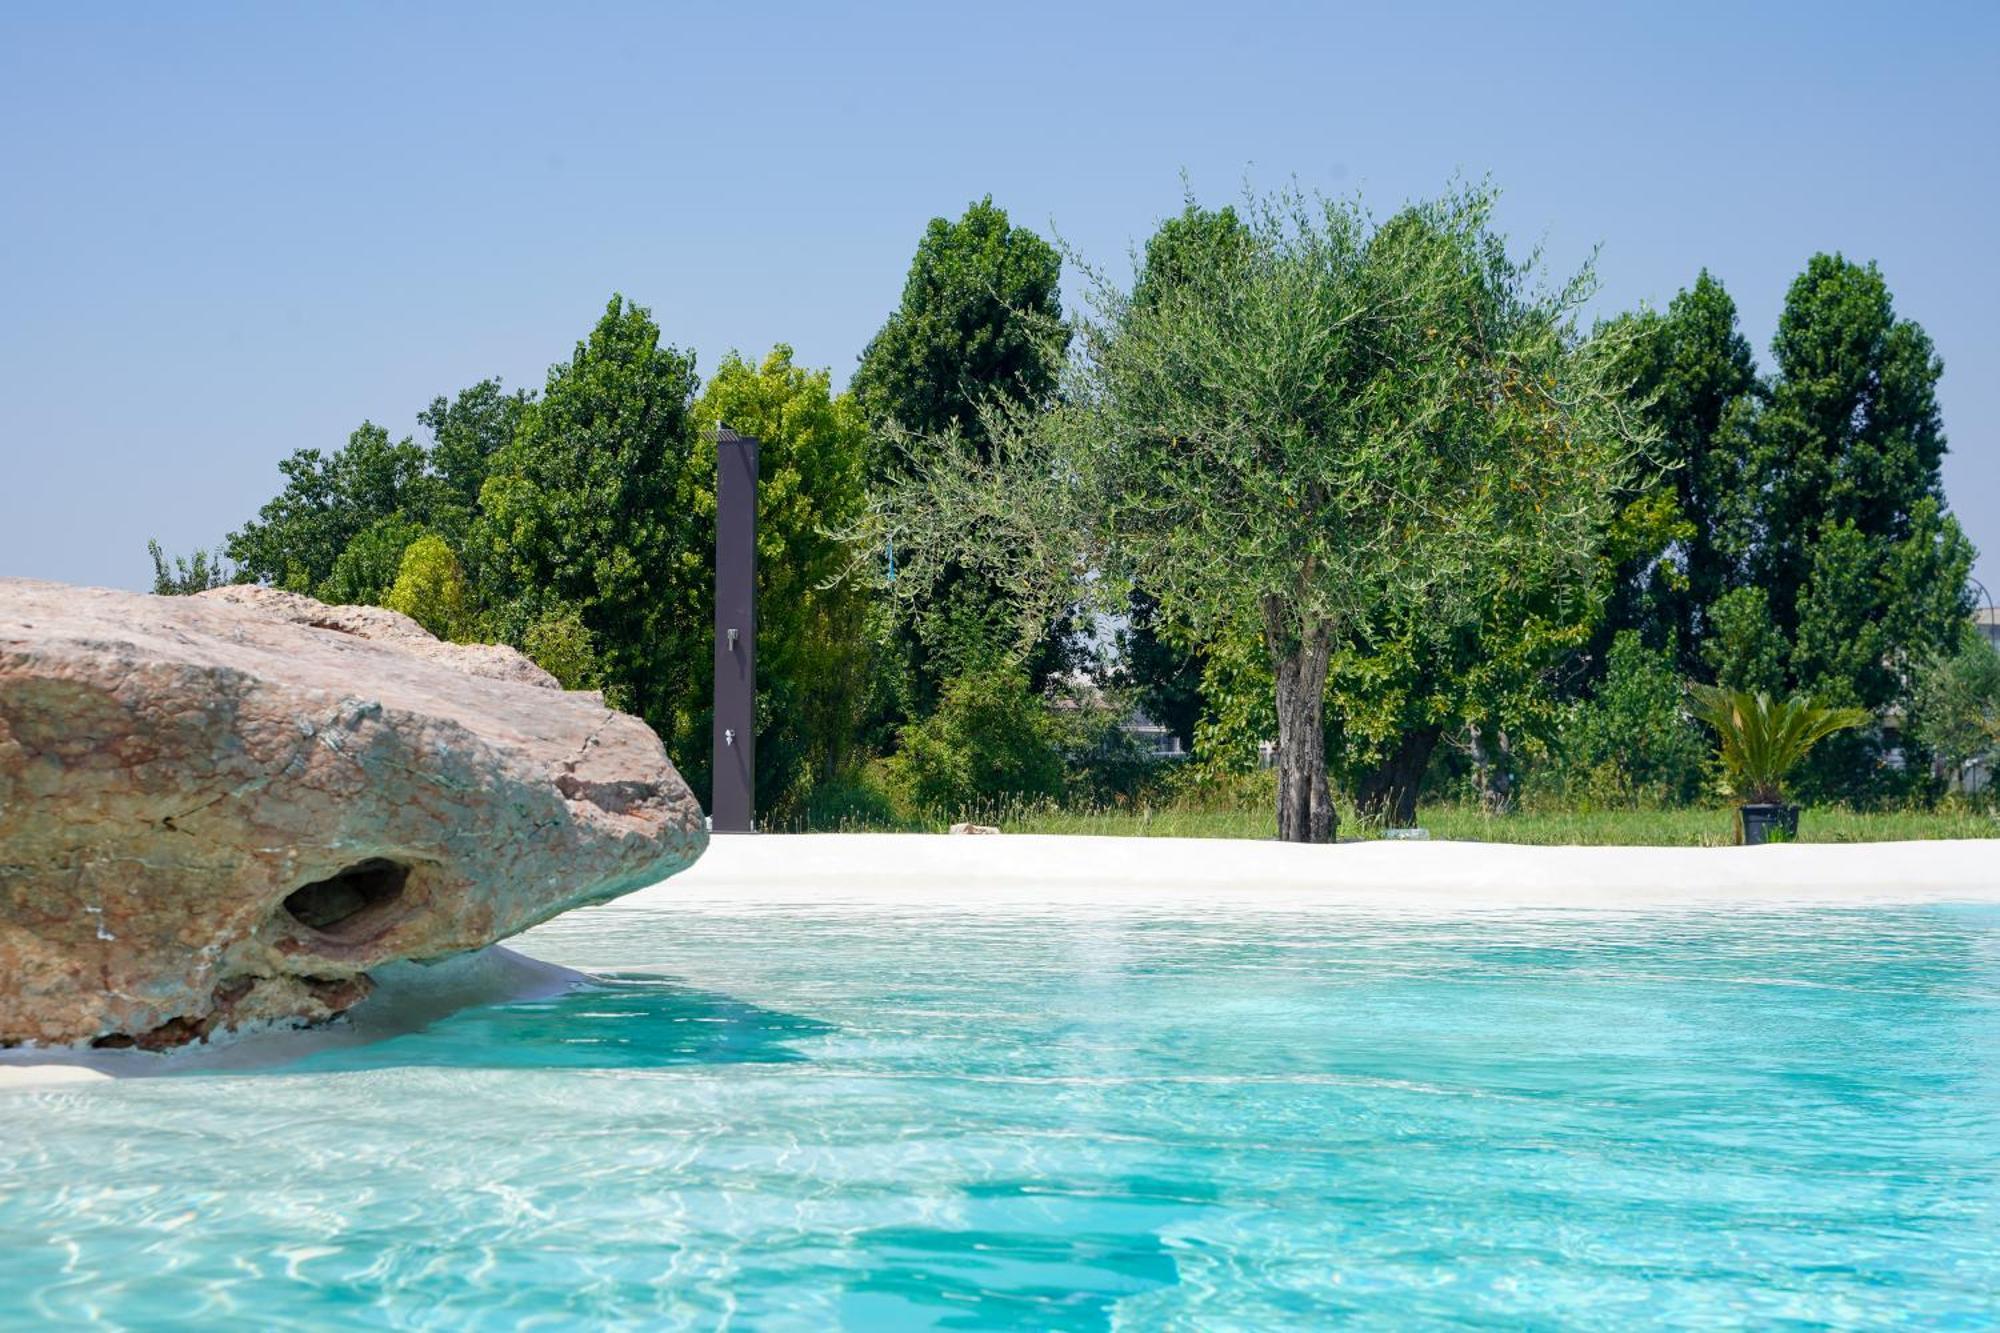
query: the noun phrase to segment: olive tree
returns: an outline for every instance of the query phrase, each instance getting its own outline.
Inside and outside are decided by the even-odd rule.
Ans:
[[[1579,333],[1573,316],[1590,289],[1589,270],[1552,291],[1539,283],[1536,262],[1513,260],[1491,226],[1491,192],[1466,188],[1407,208],[1377,226],[1357,203],[1286,193],[1246,202],[1239,227],[1215,229],[1216,252],[1143,300],[1084,264],[1093,288],[1060,405],[1046,412],[988,405],[985,455],[963,446],[927,451],[938,461],[886,497],[883,516],[898,529],[914,596],[931,569],[954,559],[1007,571],[1029,623],[1082,585],[1106,595],[1137,581],[1204,643],[1257,634],[1272,665],[1278,737],[1277,833],[1288,841],[1328,841],[1336,825],[1327,779],[1325,710],[1329,661],[1387,607],[1425,607],[1455,617],[1457,589],[1471,600],[1517,580],[1542,586],[1565,570],[1586,579],[1613,486],[1644,437],[1610,345]]]

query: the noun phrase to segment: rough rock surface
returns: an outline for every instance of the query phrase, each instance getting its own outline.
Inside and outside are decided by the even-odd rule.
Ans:
[[[562,688],[554,677],[512,647],[489,644],[456,644],[438,640],[412,618],[400,612],[373,606],[331,606],[300,594],[258,585],[235,585],[196,594],[199,598],[246,607],[266,616],[295,624],[337,631],[363,639],[393,643],[412,655],[449,665],[469,674],[556,690]]]
[[[650,729],[591,694],[569,693],[512,649],[441,644],[409,618],[376,608],[334,607],[275,590],[238,588],[182,599],[0,578],[0,1044],[82,1042],[168,1046],[256,1020],[324,1020],[368,994],[368,970],[391,960],[440,958],[489,944],[563,911],[658,881],[691,863],[706,845],[700,809]]]

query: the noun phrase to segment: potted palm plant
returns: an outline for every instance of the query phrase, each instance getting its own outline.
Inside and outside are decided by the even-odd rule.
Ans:
[[[1863,709],[1822,707],[1801,696],[1775,701],[1767,694],[1698,684],[1691,687],[1694,715],[1718,733],[1722,766],[1728,790],[1739,799],[1736,841],[1747,846],[1768,842],[1776,831],[1786,840],[1796,836],[1799,810],[1785,801],[1781,785],[1817,742],[1835,732],[1865,724],[1871,716]]]

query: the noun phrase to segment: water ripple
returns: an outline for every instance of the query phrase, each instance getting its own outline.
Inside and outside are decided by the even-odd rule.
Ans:
[[[422,1031],[273,1069],[11,1093],[0,1099],[0,1325],[201,1323],[255,1327],[1270,1327],[1317,1323],[1992,1324],[2000,1264],[2000,914],[1970,907],[1671,915],[1501,914],[1428,922],[1339,912],[1008,916],[638,911],[615,905],[553,921],[525,941],[538,956],[598,973],[599,984],[553,999],[463,1012]]]

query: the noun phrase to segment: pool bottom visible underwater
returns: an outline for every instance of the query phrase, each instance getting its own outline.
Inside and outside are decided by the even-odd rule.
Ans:
[[[0,1322],[283,1327],[1271,1328],[1323,1324],[1991,1324],[2000,1307],[2000,910],[1948,907],[1714,915],[1480,914],[1429,921],[1342,913],[948,913],[638,910],[613,906],[557,920],[525,941],[536,956],[601,972],[602,984],[547,1001],[465,1011],[422,1032],[261,1073],[170,1077],[0,1097]]]

